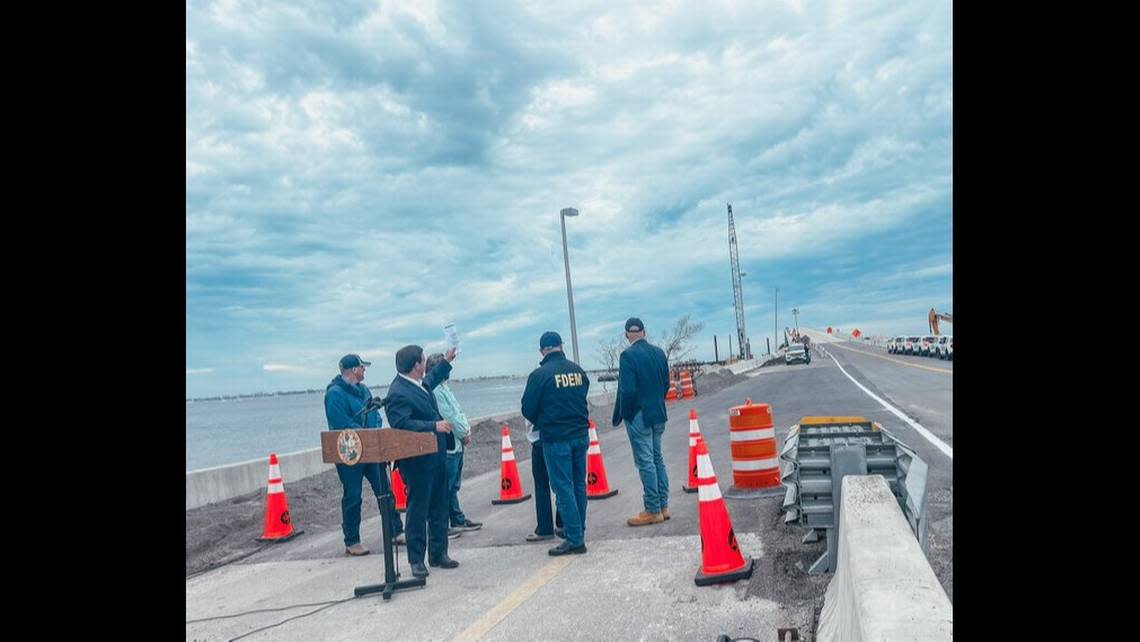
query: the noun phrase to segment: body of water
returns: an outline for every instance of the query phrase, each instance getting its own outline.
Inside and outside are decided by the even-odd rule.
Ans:
[[[279,454],[320,447],[320,432],[327,430],[324,408],[324,395],[323,391],[317,393],[297,394],[186,402],[186,471],[241,462],[267,456],[272,452]],[[447,382],[468,419],[518,411],[526,380],[525,376],[482,380]],[[599,382],[591,380],[591,394],[614,390],[616,382]],[[381,397],[387,394],[387,385],[372,390],[372,395]],[[390,426],[385,416],[383,426]]]

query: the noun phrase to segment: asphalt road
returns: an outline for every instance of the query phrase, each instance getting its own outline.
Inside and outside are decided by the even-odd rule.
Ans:
[[[952,600],[952,459],[850,380],[841,370],[952,448],[952,366],[936,359],[898,357],[866,345],[841,343],[814,346],[812,364],[776,365],[754,370],[742,382],[715,393],[693,399],[671,404],[663,448],[670,474],[672,519],[660,525],[630,528],[624,520],[642,509],[640,486],[624,427],[610,428],[608,418],[595,417],[610,486],[620,491],[615,497],[590,501],[587,513],[587,555],[553,558],[545,550],[557,542],[527,543],[523,539],[535,526],[534,499],[515,505],[491,505],[500,485],[497,471],[465,481],[460,497],[467,516],[486,525],[450,542],[450,556],[462,563],[456,570],[431,569],[426,588],[399,592],[387,603],[375,595],[349,601],[243,639],[481,639],[492,640],[577,639],[714,640],[719,633],[775,640],[778,627],[809,632],[830,576],[808,576],[804,570],[823,552],[824,543],[800,544],[804,531],[784,525],[778,509],[783,496],[760,500],[728,499],[727,506],[743,553],[757,561],[752,579],[715,587],[696,587],[692,579],[701,564],[697,494],[686,494],[688,410],[695,407],[722,492],[732,485],[727,412],[747,399],[770,404],[779,443],[804,415],[862,415],[878,422],[918,452],[930,467],[927,494],[929,521],[928,559]],[[362,523],[364,542],[375,554],[362,558],[344,558],[340,531],[301,537],[237,563],[187,580],[187,619],[352,597],[353,587],[383,580],[378,518]],[[255,614],[187,625],[187,639],[228,639],[306,612],[316,607]],[[518,462],[524,489],[533,492],[529,459]],[[402,577],[410,577],[404,549],[398,551]]]

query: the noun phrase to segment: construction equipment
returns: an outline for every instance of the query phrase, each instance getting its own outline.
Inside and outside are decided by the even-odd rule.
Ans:
[[[847,475],[883,475],[921,546],[925,551],[926,537],[925,491],[927,466],[913,451],[877,424],[863,417],[850,416],[836,417],[803,417],[799,424],[792,426],[780,454],[783,468],[781,479],[786,489],[783,508],[786,512],[784,522],[810,528],[803,543],[819,541],[821,533],[826,533],[827,549],[807,571],[811,574],[834,572],[838,558],[838,536],[842,478]]]
[[[737,328],[738,348],[738,357],[742,360],[750,358],[745,329],[744,312],[742,292],[741,274],[738,255],[737,241],[731,204],[727,204],[729,235],[730,255],[734,297],[734,304]]]
[[[939,336],[939,320],[943,320],[949,323],[953,322],[952,314],[941,313],[937,312],[932,306],[928,314],[928,321],[932,336]]]

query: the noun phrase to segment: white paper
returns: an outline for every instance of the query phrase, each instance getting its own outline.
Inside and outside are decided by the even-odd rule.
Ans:
[[[443,327],[445,343],[449,348],[454,348],[457,355],[461,349],[459,343],[459,338],[454,323],[450,323]]]

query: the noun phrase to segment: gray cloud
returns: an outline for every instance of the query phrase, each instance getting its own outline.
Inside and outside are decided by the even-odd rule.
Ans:
[[[567,325],[558,209],[577,206],[583,215],[567,222],[579,328],[605,328],[627,308],[647,310],[665,325],[690,308],[717,322],[732,319],[724,203],[733,201],[745,269],[757,275],[745,288],[762,298],[777,278],[803,292],[842,315],[849,290],[826,285],[861,271],[904,310],[922,297],[949,298],[949,274],[897,276],[907,266],[949,264],[952,86],[950,9],[945,3],[777,3],[532,5],[527,3],[191,3],[187,10],[187,233],[188,343],[195,356],[247,361],[251,349],[277,364],[322,364],[356,345],[391,351],[408,341],[438,341],[436,326],[453,319],[474,336],[464,350],[485,369],[533,366],[532,329]],[[838,265],[835,256],[868,257],[857,265]],[[866,309],[861,318],[889,318]]]

